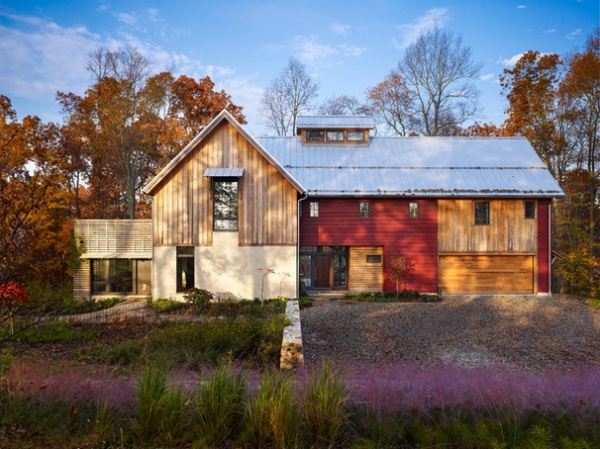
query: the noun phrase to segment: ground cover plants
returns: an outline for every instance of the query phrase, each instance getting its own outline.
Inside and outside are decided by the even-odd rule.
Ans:
[[[403,365],[373,366],[335,366],[329,363],[285,373],[277,369],[284,320],[282,301],[217,302],[197,314],[186,307],[174,307],[165,299],[152,315],[161,318],[151,323],[131,321],[108,324],[45,322],[33,327],[3,349],[0,358],[0,448],[138,448],[151,447],[228,448],[588,448],[600,447],[600,367],[567,372],[553,371],[535,373],[487,367],[468,368],[446,365],[425,369]]]
[[[441,296],[429,294],[422,294],[416,291],[410,290],[400,290],[402,291],[380,292],[370,292],[348,293],[344,296],[347,299],[364,302],[434,302],[442,300]]]

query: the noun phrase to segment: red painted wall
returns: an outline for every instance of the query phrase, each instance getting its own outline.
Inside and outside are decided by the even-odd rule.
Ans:
[[[550,200],[539,200],[538,203],[538,293],[549,293],[550,266],[549,259],[551,250],[549,241],[550,231],[550,216],[551,204]]]
[[[403,199],[381,198],[365,199],[349,198],[308,198],[301,203],[302,207],[300,222],[300,246],[355,246],[376,245],[384,247],[384,291],[395,291],[395,282],[389,279],[385,272],[386,258],[392,250],[399,250],[411,257],[415,264],[416,272],[415,281],[406,288],[428,293],[437,292],[437,200],[421,199]],[[359,218],[359,201],[370,201],[370,216],[366,218]],[[309,202],[319,201],[320,215],[317,219],[309,216]],[[408,208],[409,202],[417,202],[419,206],[419,217],[415,219],[409,218]]]

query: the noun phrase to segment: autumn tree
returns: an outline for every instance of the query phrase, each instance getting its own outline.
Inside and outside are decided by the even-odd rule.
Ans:
[[[416,99],[415,93],[409,90],[404,78],[396,71],[392,70],[384,80],[375,86],[367,90],[367,99],[370,109],[374,114],[378,122],[382,123],[390,131],[401,136],[405,136],[418,127],[416,114],[414,108],[414,103]]]
[[[168,71],[150,75],[150,61],[136,49],[130,47],[116,52],[100,49],[90,55],[88,68],[93,75],[93,84],[82,96],[59,92],[57,96],[67,117],[67,123],[63,129],[64,151],[76,172],[70,175],[72,190],[77,193],[82,175],[90,190],[90,204],[86,216],[97,218],[133,218],[141,214],[148,214],[150,210],[138,208],[143,185],[199,132],[223,109],[229,110],[241,123],[246,123],[240,108],[233,104],[230,97],[224,91],[216,92],[212,80],[207,77],[198,81],[183,75],[177,79]],[[75,202],[79,208],[78,196]]]
[[[261,100],[260,114],[265,118],[267,127],[275,132],[280,136],[296,135],[296,123],[298,115],[310,111],[317,96],[319,87],[317,82],[307,73],[305,65],[294,58],[290,58],[287,65],[278,76],[273,79],[268,87],[264,91]]]
[[[59,140],[58,129],[54,124],[43,124],[39,118],[28,116],[20,123],[8,97],[0,96],[0,279],[0,283],[13,282],[27,283],[37,280],[46,283],[61,282],[67,274],[66,265],[68,258],[68,239],[63,232],[68,226],[66,219],[68,215],[61,173],[57,168],[58,163],[56,150]]]
[[[536,51],[525,52],[512,69],[505,69],[500,78],[500,82],[503,94],[506,95],[509,105],[506,112],[508,116],[503,125],[509,135],[521,135],[527,138],[554,176],[560,181],[563,175],[573,160],[573,147],[567,138],[569,125],[566,121],[566,117],[559,101],[558,90],[562,62],[557,54],[547,54],[543,55]]]
[[[411,258],[398,250],[394,250],[389,253],[387,264],[387,271],[388,275],[395,283],[397,294],[399,291],[399,285],[400,283],[404,284],[404,290],[406,290],[407,284],[413,281],[416,272],[415,265]]]

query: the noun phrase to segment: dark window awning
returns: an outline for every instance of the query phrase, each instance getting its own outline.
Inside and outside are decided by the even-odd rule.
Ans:
[[[245,168],[207,168],[204,173],[204,177],[233,177],[238,178],[242,177]]]

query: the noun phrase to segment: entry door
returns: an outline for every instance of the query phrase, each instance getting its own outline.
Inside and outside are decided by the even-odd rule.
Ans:
[[[315,264],[314,288],[331,288],[331,258],[329,254],[319,254],[313,256]]]

